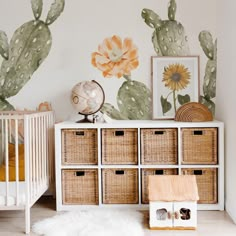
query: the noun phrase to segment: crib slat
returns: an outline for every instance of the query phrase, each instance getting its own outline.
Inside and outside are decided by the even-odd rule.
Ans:
[[[36,191],[36,185],[35,180],[34,176],[35,177],[36,161],[35,143],[35,140],[33,139],[34,141],[32,143],[32,168],[33,166],[32,171],[32,177],[31,177],[32,179],[31,180],[33,184],[33,196],[35,195]],[[33,117],[32,121],[32,125],[33,124],[31,132],[32,132],[32,137],[35,137],[36,133],[35,132],[35,120]]]
[[[19,203],[19,145],[18,147],[19,142],[18,139],[19,141],[18,132],[18,120],[16,119],[14,120],[15,128],[14,132],[15,140],[15,170],[16,186],[16,204],[18,207]]]
[[[35,137],[36,141],[35,139],[36,143],[36,168],[37,166],[36,171],[36,192],[38,192],[39,186],[39,129],[37,120],[37,116],[35,119],[36,125],[36,135]]]
[[[25,198],[26,200],[25,205],[25,209],[29,209],[31,201],[30,190],[30,170],[29,172],[30,166],[30,162],[29,151],[30,141],[32,140],[28,139],[29,131],[29,117],[27,116],[25,116],[24,121],[24,134],[26,137],[24,139],[24,145],[25,149],[24,153],[25,163],[25,182],[26,186],[25,191],[26,195]],[[27,216],[26,217],[27,219]]]
[[[33,195],[33,183],[32,179],[33,173],[33,150],[32,145],[34,144],[30,143],[29,146],[28,153],[29,151],[29,156],[31,157],[29,163],[29,176],[30,174],[29,180],[30,196],[31,199]],[[33,126],[32,121],[33,123],[32,119],[29,119],[28,128],[28,135],[27,137],[31,140],[33,140],[32,127]]]
[[[8,160],[9,156],[9,151],[8,147],[9,149],[8,142],[8,124],[9,120],[6,119],[5,122],[5,171],[6,169],[5,173],[6,187],[6,196],[5,194],[6,200],[6,206],[10,205],[9,204],[9,158]]]

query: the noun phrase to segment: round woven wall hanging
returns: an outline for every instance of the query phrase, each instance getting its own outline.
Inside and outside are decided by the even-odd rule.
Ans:
[[[175,121],[190,122],[198,122],[211,121],[213,120],[213,116],[212,114],[206,106],[200,103],[196,102],[190,102],[183,105],[176,111],[175,120]]]

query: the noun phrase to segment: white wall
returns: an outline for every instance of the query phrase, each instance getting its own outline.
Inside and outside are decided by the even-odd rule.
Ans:
[[[226,181],[225,179],[226,187],[226,209],[236,224],[236,182],[235,184],[236,176],[236,107],[236,76],[235,72],[236,66],[236,29],[235,25],[236,19],[235,11],[236,7],[236,1],[232,0],[218,0],[217,12],[218,18],[217,26],[218,32],[218,65],[217,88],[217,111],[216,118],[225,122],[225,171]]]
[[[91,0],[66,0],[65,8],[62,14],[50,27],[53,37],[51,50],[48,56],[38,70],[33,74],[32,78],[20,92],[9,100],[15,107],[34,109],[41,101],[50,101],[56,112],[57,120],[66,119],[72,114],[76,114],[70,102],[70,92],[72,87],[77,83],[81,81],[95,79],[103,85],[106,95],[106,101],[116,105],[116,97],[117,91],[124,79],[111,78],[107,79],[103,78],[101,72],[91,65],[91,53],[97,50],[98,45],[107,37],[117,34],[123,39],[125,37],[130,37],[137,46],[139,51],[139,67],[132,71],[132,78],[150,86],[151,82],[151,56],[155,55],[151,39],[153,29],[149,28],[144,22],[141,16],[141,12],[143,8],[150,8],[160,15],[161,19],[167,19],[167,7],[169,0],[101,0],[97,1]],[[198,40],[198,35],[201,30],[210,30],[215,40],[216,36],[216,7],[215,0],[176,0],[177,4],[177,10],[176,19],[184,25],[189,41],[190,50],[192,55],[200,55],[201,67],[201,81],[204,76],[206,57],[203,53]],[[34,19],[30,5],[30,1],[8,0],[1,0],[0,5],[0,29],[6,31],[10,39],[13,33],[19,26],[28,21]],[[55,0],[44,0],[43,17],[44,20],[50,4]]]

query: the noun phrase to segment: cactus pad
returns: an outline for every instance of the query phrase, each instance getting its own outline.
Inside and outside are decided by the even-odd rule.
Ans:
[[[212,100],[216,95],[216,83],[217,63],[217,41],[213,42],[213,38],[210,32],[206,31],[201,31],[199,35],[199,38],[200,44],[204,52],[208,59],[205,70],[205,73],[203,85],[203,96],[200,97],[200,102],[208,107],[208,108],[212,113],[214,116],[215,112],[215,104]]]
[[[167,56],[185,56],[190,54],[187,37],[185,34],[185,32],[184,28],[181,23],[179,23],[176,21],[168,21],[168,20],[162,22],[162,26],[160,27],[158,31],[156,31],[157,35],[156,37],[162,53],[162,55]]]
[[[5,111],[14,110],[14,108],[9,102],[2,98],[0,98],[0,109],[1,111]]]
[[[156,28],[156,29],[160,27],[162,23],[162,21],[160,17],[153,11],[149,9],[143,9],[141,15],[147,25],[152,28]]]
[[[152,38],[153,46],[155,51],[157,55],[158,56],[162,56],[162,52],[160,47],[158,43],[157,35],[157,31],[156,29],[153,33]]]
[[[214,56],[214,45],[212,36],[210,32],[206,31],[202,31],[201,33],[200,31],[199,38],[200,44],[206,56],[211,60],[213,60]]]
[[[215,103],[211,100],[206,97],[200,96],[200,103],[206,106],[210,110],[213,115],[215,114]]]
[[[128,117],[128,119],[134,120],[149,119],[151,118],[151,93],[149,89],[142,83],[137,81],[129,80],[123,83],[118,92],[117,98],[117,102],[120,112],[124,115]]]
[[[9,48],[8,39],[6,33],[4,31],[0,31],[0,55],[7,60],[9,56]]]
[[[63,0],[55,0],[53,4],[52,4],[47,16],[46,20],[46,24],[48,25],[53,23],[60,15],[64,9],[65,3],[65,1]]]
[[[168,16],[169,20],[174,21],[175,20],[175,16],[177,7],[175,0],[170,0],[168,10]]]
[[[185,34],[185,30],[182,24],[176,21],[175,18],[177,6],[175,0],[170,0],[168,8],[168,16],[169,20],[163,20],[153,11],[149,9],[144,8],[141,15],[145,22],[148,26],[155,29],[152,36],[152,40],[154,48],[158,56],[186,56],[190,55],[190,52],[187,37]]]
[[[210,98],[214,98],[216,95],[216,74],[217,68],[216,61],[214,60],[208,60],[207,64],[206,64],[204,80],[203,87],[204,96],[206,96]]]
[[[126,120],[129,118],[125,116],[126,115],[121,114],[119,110],[118,110],[112,105],[108,103],[104,103],[103,106],[100,111],[103,113],[104,113],[113,119],[118,120]]]
[[[40,21],[31,21],[26,23],[16,30],[11,40],[10,45],[10,52],[9,59],[3,61],[1,69],[1,79],[4,78],[4,83],[2,80],[1,83],[2,87],[1,88],[0,96],[7,98],[16,95],[31,77],[33,73],[47,56],[50,50],[51,46],[51,35],[50,31],[48,27],[44,22]]]
[[[31,0],[31,5],[35,19],[38,20],[40,17],[42,13],[43,4],[43,0]]]
[[[0,31],[0,53],[4,59],[1,66],[0,71],[0,107],[3,111],[7,109],[11,110],[15,108],[5,99],[17,94],[21,89],[30,79],[35,70],[36,70],[47,56],[50,50],[52,42],[51,34],[48,25],[55,21],[64,9],[64,0],[57,0],[52,4],[49,12],[48,13],[46,23],[40,20],[39,19],[42,13],[43,4],[43,0],[31,0],[31,6],[36,20],[31,21],[24,24],[15,31],[9,45],[8,44],[8,40],[6,34],[2,31]]]

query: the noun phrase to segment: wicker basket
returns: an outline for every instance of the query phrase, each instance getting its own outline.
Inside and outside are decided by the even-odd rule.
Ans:
[[[188,102],[178,108],[175,115],[175,121],[190,122],[200,122],[211,121],[213,120],[213,116],[209,109],[204,105],[200,103],[196,102]]]
[[[106,204],[137,204],[138,202],[138,169],[103,169],[102,172],[102,177],[103,195],[102,193],[103,199],[103,203]]]
[[[74,204],[89,205],[89,204],[93,205],[97,205],[98,203],[98,171],[94,169],[71,169],[69,170],[62,170],[62,204],[70,204],[68,205]]]
[[[98,162],[97,151],[97,130],[95,129],[63,129],[62,132],[62,164],[97,164]]]
[[[143,204],[147,204],[149,203],[148,192],[148,176],[153,175],[177,175],[178,173],[178,169],[142,169],[142,202]]]
[[[218,202],[217,193],[218,195],[217,185],[218,181],[217,180],[217,169],[215,168],[191,169],[185,168],[187,169],[182,169],[182,174],[187,175],[196,175],[197,182],[199,195],[199,199],[198,203],[203,204],[214,204]]]
[[[141,163],[144,164],[177,164],[177,129],[171,129],[173,128],[169,129],[141,129]]]
[[[138,135],[137,129],[102,129],[102,164],[136,164],[138,163],[137,144],[137,133]]]
[[[218,160],[217,159],[217,128],[183,128],[182,131],[182,164],[217,164]]]

